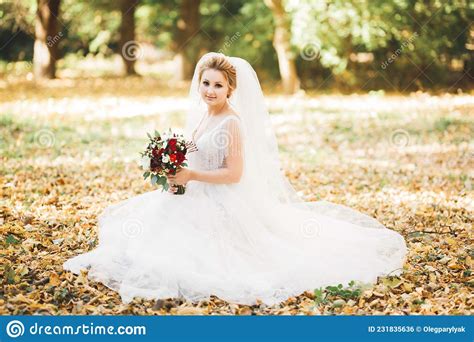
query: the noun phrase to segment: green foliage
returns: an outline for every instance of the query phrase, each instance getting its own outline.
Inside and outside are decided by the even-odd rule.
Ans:
[[[36,0],[24,0],[10,1],[0,0],[0,60],[32,60],[32,48],[34,40],[34,33],[33,26],[36,10]]]
[[[343,285],[339,284],[336,286],[326,286],[324,289],[321,287],[314,290],[315,301],[316,305],[328,303],[330,298],[336,297],[344,299],[344,300],[353,299],[353,300],[359,298],[362,292],[362,289],[360,285],[356,285],[355,281],[351,281],[348,283],[348,287],[343,287]]]
[[[18,244],[19,242],[19,241],[14,235],[10,234],[6,237],[5,243],[7,244],[5,245],[11,245]]]
[[[93,54],[110,55],[114,53],[114,49],[118,44],[118,29],[120,25],[120,14],[118,8],[118,4],[114,5],[112,3],[101,0],[92,2],[85,1],[63,0],[61,7],[62,12],[60,29],[65,30],[67,35],[64,40],[63,49],[63,53],[73,53],[81,55]]]
[[[338,82],[356,84],[356,79],[373,89],[376,85],[367,81],[367,74],[383,80],[384,87],[391,89],[404,89],[413,85],[417,87],[435,87],[438,81],[449,83],[459,79],[459,73],[448,72],[454,63],[467,70],[472,62],[472,53],[466,48],[469,41],[469,32],[474,30],[471,23],[474,19],[473,3],[463,0],[453,2],[409,0],[344,1],[340,0],[326,1],[288,0],[287,9],[292,15],[292,35],[294,45],[302,52],[309,48],[316,50],[318,59],[308,61],[300,60],[301,68],[313,74],[321,73],[321,68],[329,68]],[[360,53],[366,53],[370,57],[366,63],[359,61]],[[391,56],[395,56],[394,61],[387,62]],[[366,77],[358,77],[362,74]]]
[[[340,298],[347,299],[354,299],[358,298],[361,294],[361,289],[356,287],[355,286],[355,282],[351,281],[348,288],[343,288],[343,284],[339,284],[336,286],[327,286],[326,289],[328,295],[342,297]]]
[[[229,2],[222,6],[215,6],[218,2],[214,0],[205,0],[204,5],[208,7],[207,16],[208,23],[204,29],[213,37],[220,37],[207,46],[209,50],[219,51],[227,55],[237,56],[246,59],[256,68],[268,76],[275,78],[279,78],[278,66],[275,52],[272,44],[273,34],[273,21],[272,14],[262,1],[241,1]]]
[[[136,26],[137,35],[144,40],[152,43],[159,48],[168,48],[173,44],[173,40],[176,35],[177,29],[177,25],[179,18],[179,1],[175,0],[166,0],[157,2],[152,0],[143,0],[140,7],[138,7],[136,14]]]
[[[464,79],[472,78],[474,37],[474,2],[466,0],[446,1],[434,0],[359,0],[355,1],[333,0],[318,1],[306,0],[285,0],[285,7],[291,23],[293,54],[304,87],[335,86],[342,90],[358,87],[368,90],[381,88],[395,90],[434,88],[447,84],[461,86],[465,83],[459,77],[470,72]],[[217,51],[247,59],[258,71],[263,80],[273,80],[279,77],[278,63],[272,42],[274,30],[273,14],[261,0],[238,0],[227,2],[216,0],[200,0],[200,29],[184,45],[190,50],[200,54],[209,51]],[[60,57],[74,54],[81,58],[89,54],[107,56],[117,53],[121,18],[118,3],[104,0],[88,1],[62,0],[59,27],[64,36],[59,43]],[[148,43],[161,50],[175,53],[184,47],[177,39],[181,0],[142,0],[136,10],[136,28],[137,40]],[[0,39],[8,48],[0,49],[0,60],[13,61],[19,60],[30,61],[33,55],[34,23],[36,8],[36,0],[0,1]]]

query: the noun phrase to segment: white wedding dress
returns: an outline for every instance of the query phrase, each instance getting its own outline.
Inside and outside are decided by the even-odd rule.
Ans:
[[[373,218],[344,206],[323,201],[307,203],[301,201],[283,200],[262,194],[255,186],[264,180],[255,180],[249,169],[249,160],[242,182],[231,184],[213,184],[194,181],[188,182],[185,195],[175,195],[159,190],[144,193],[107,207],[98,218],[99,246],[95,249],[67,260],[63,268],[77,274],[83,269],[88,269],[89,278],[101,282],[118,292],[124,302],[130,302],[135,296],[150,299],[182,297],[195,302],[213,295],[230,302],[253,305],[258,299],[269,305],[276,304],[290,297],[322,286],[346,284],[352,280],[373,284],[379,276],[401,274],[407,251],[404,238],[396,232],[386,228]],[[226,144],[218,143],[222,137],[237,137],[245,148],[245,161],[252,152],[246,141],[251,133],[245,125],[245,116],[222,115],[195,141],[199,151],[188,154],[190,169],[213,170],[225,166]],[[252,191],[246,187],[252,185]]]

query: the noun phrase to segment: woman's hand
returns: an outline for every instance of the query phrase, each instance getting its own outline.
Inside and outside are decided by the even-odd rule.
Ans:
[[[186,168],[182,168],[177,171],[176,175],[168,175],[167,177],[170,184],[184,185],[189,181],[192,179],[192,172],[190,169]]]
[[[175,194],[178,188],[176,187],[178,186],[170,183],[169,184],[168,192],[174,194]]]

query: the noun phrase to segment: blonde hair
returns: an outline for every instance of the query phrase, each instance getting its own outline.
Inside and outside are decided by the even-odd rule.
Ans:
[[[211,69],[219,71],[223,74],[229,86],[230,92],[227,96],[228,98],[237,87],[237,77],[235,68],[226,57],[225,55],[220,55],[218,56],[213,56],[207,59],[203,62],[199,68],[199,84],[201,81],[202,76],[205,70]]]

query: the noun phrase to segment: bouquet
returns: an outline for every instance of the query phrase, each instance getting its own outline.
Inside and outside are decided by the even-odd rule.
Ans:
[[[180,168],[187,166],[186,157],[186,153],[197,151],[197,148],[194,142],[187,142],[182,135],[172,133],[170,129],[168,133],[161,134],[155,130],[154,137],[147,133],[150,140],[145,151],[140,153],[141,157],[140,165],[145,172],[143,176],[145,180],[149,177],[152,185],[161,185],[163,190],[168,191],[170,185],[168,184],[167,175],[175,175]],[[175,194],[185,194],[185,185],[179,185]]]

